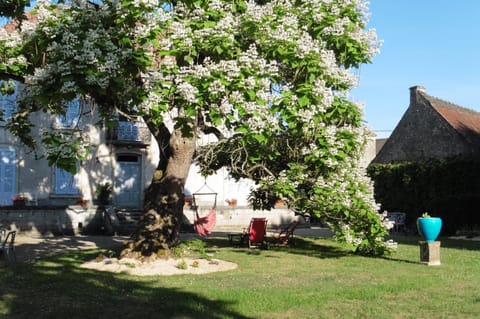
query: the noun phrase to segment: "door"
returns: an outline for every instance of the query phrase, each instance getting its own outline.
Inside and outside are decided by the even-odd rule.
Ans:
[[[114,200],[115,205],[121,207],[141,207],[141,182],[142,178],[141,171],[141,156],[137,155],[117,155],[115,171],[115,184],[114,191],[115,195]]]
[[[15,195],[16,168],[15,161],[16,156],[15,151],[7,148],[0,148],[0,205],[3,206],[8,205],[12,205],[12,199]]]

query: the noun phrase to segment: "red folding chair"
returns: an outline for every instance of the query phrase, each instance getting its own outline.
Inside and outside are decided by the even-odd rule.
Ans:
[[[267,222],[266,218],[252,218],[249,225],[248,232],[245,234],[248,239],[248,242],[249,248],[261,246],[266,247],[266,234]]]
[[[299,225],[299,221],[294,221],[287,226],[288,227],[283,228],[278,232],[272,234],[272,238],[276,239],[277,244],[287,245],[294,242],[294,232],[298,225]]]

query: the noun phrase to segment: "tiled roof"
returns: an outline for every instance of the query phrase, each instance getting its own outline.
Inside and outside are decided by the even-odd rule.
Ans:
[[[16,20],[11,20],[2,27],[9,33],[12,33],[18,26],[19,22]],[[31,23],[36,23],[38,19],[36,15],[30,12],[26,12],[25,14],[26,18],[26,21],[33,22]]]
[[[480,113],[475,111],[431,96],[422,91],[421,94],[442,117],[461,135],[471,144],[480,145]]]

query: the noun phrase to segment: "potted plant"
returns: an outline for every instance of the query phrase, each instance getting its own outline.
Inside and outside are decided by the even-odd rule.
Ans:
[[[111,201],[111,195],[113,191],[113,188],[111,184],[107,182],[107,183],[99,185],[96,191],[96,195],[97,199],[99,205],[106,206],[104,205],[109,205]]]
[[[79,197],[76,201],[76,205],[79,205],[83,207],[81,208],[87,208],[88,206],[88,200],[83,199],[83,197]]]
[[[13,206],[16,207],[25,207],[26,205],[26,198],[22,196],[18,195],[16,195],[16,196],[12,198],[13,202]]]
[[[442,219],[438,217],[431,217],[426,211],[422,216],[417,219],[417,228],[420,235],[424,237],[426,242],[434,242],[438,236],[441,230],[442,226]]]
[[[237,205],[237,199],[233,198],[231,199],[227,199],[226,201],[230,207],[236,207]]]
[[[185,195],[184,200],[184,206],[191,207],[192,207],[193,203],[193,197],[190,195]]]

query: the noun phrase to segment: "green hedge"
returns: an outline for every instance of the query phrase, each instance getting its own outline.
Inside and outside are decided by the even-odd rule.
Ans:
[[[407,223],[414,227],[415,221],[422,213],[427,212],[432,216],[441,217],[443,221],[443,234],[453,234],[456,230],[480,225],[480,163],[480,158],[452,158],[443,160],[433,160],[422,162],[412,162],[397,164],[371,164],[368,168],[368,174],[374,182],[375,188],[375,199],[381,206],[382,210],[393,211],[402,211],[407,213]]]

